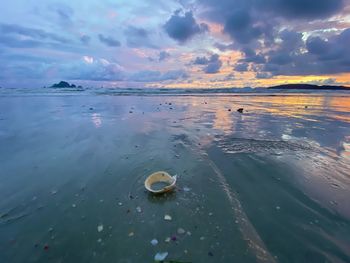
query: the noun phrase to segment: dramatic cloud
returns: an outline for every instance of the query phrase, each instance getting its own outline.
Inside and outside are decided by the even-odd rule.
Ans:
[[[260,55],[252,56],[247,54],[243,49],[252,49],[256,54],[259,49],[268,47],[272,49],[276,43],[275,39],[280,30],[282,24],[288,24],[288,20],[292,19],[294,21],[301,20],[301,24],[315,19],[327,17],[341,10],[344,5],[344,0],[322,0],[318,1],[310,0],[256,0],[252,1],[240,0],[223,0],[219,3],[215,0],[201,0],[199,1],[204,8],[202,15],[213,21],[223,25],[223,32],[227,34],[235,43],[230,45],[225,45],[218,43],[215,45],[221,50],[227,50],[227,48],[240,49],[246,55],[245,62],[260,63],[264,63],[265,58]],[[297,44],[292,41],[299,37],[292,34],[295,32],[286,32],[284,37],[281,33],[282,41],[293,45]],[[286,58],[276,57],[276,60],[280,60],[285,64]]]
[[[313,81],[329,79],[338,83],[350,83],[347,79],[350,73],[350,0],[177,0],[145,1],[137,0],[114,4],[104,1],[92,0],[87,2],[62,0],[54,2],[42,0],[31,1],[17,0],[3,2],[3,11],[0,17],[0,67],[1,86],[6,86],[10,82],[13,87],[17,83],[38,83],[45,86],[54,79],[81,80],[81,84],[130,86],[145,87],[151,85],[158,86],[187,87],[201,86],[268,85],[288,81],[293,75],[293,80],[308,81],[312,77]]]
[[[202,57],[198,57],[194,60],[193,64],[198,65],[205,65],[205,66],[202,71],[208,74],[213,74],[219,72],[219,71],[222,66],[222,62],[217,54],[214,54],[209,57],[210,58]]]
[[[309,52],[309,53],[317,55],[328,54],[331,47],[330,43],[327,41],[317,36],[318,37],[312,37],[308,38],[306,45],[307,49]]]
[[[275,14],[285,17],[294,19],[303,18],[320,18],[329,16],[340,10],[343,6],[344,2],[343,0],[290,0],[258,0],[256,5],[264,10],[269,10]]]
[[[220,60],[218,55],[216,54],[215,54],[211,56],[207,65],[204,69],[204,72],[208,74],[213,74],[218,73],[222,65],[222,61]]]
[[[262,53],[258,54],[256,54],[255,50],[252,49],[248,47],[246,47],[242,49],[242,51],[245,56],[245,58],[240,60],[240,62],[246,62],[244,63],[251,62],[257,64],[262,64],[266,62],[266,60],[263,54]]]
[[[207,65],[209,63],[209,59],[205,57],[198,57],[194,60],[193,64],[198,65]]]
[[[278,50],[267,52],[268,62],[261,68],[257,68],[258,70],[271,73],[273,75],[307,75],[330,74],[350,72],[350,46],[346,43],[350,43],[350,29],[348,29],[332,37],[327,40],[317,37],[310,36],[305,43],[301,40],[301,34],[293,33],[295,37],[283,44],[283,41]]]
[[[243,17],[244,14],[260,11],[260,19],[263,14],[261,13],[268,13],[279,17],[297,19],[313,19],[327,17],[341,10],[344,6],[345,0],[317,0],[319,1],[311,0],[223,0],[219,1],[215,0],[198,0],[202,5],[206,7],[206,16],[217,21],[225,22],[232,16],[236,15],[236,21],[240,21],[240,23],[247,25],[250,20]],[[259,16],[259,12],[255,14]]]
[[[250,13],[246,10],[237,10],[230,15],[226,20],[224,28],[224,32],[230,35],[234,39],[238,42],[244,44],[248,43],[262,35],[263,31],[259,26],[255,26]]]
[[[121,46],[121,43],[117,40],[109,36],[104,36],[103,34],[99,34],[98,37],[100,41],[101,42],[106,45],[110,47],[117,47]]]
[[[194,35],[208,31],[208,26],[204,23],[198,24],[194,18],[191,11],[181,14],[181,10],[174,11],[174,13],[166,23],[165,22],[164,28],[168,35],[175,40],[181,43],[185,42],[193,37]]]
[[[248,63],[239,63],[235,65],[234,70],[240,72],[244,72],[248,71]]]

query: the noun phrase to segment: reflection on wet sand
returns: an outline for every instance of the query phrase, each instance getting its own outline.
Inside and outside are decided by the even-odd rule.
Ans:
[[[0,188],[0,262],[46,262],[50,261],[65,262],[151,262],[156,251],[168,251],[170,260],[185,262],[349,262],[350,212],[348,203],[350,190],[350,136],[350,96],[332,94],[324,95],[291,94],[270,96],[253,95],[225,96],[84,96],[50,97],[48,104],[46,97],[25,98],[0,98],[0,111],[2,115],[0,130],[1,183]],[[165,170],[178,175],[177,191],[164,197],[155,197],[146,192],[143,184],[146,177],[156,170]],[[159,242],[157,247],[151,247],[150,242],[155,237]],[[173,221],[164,221],[165,213],[171,215]],[[20,105],[27,111],[19,111],[12,105]],[[178,234],[178,228],[186,229],[186,234]],[[244,108],[243,115],[235,110]]]
[[[100,128],[102,124],[102,119],[100,114],[98,113],[92,113],[91,118],[92,121],[96,128]]]
[[[223,109],[219,109],[214,112],[215,113],[213,122],[213,126],[214,128],[222,131],[226,134],[231,134],[234,129],[233,125],[233,121],[232,114],[230,111]]]

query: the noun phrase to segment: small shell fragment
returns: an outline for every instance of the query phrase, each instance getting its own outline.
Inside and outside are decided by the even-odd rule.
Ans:
[[[167,213],[164,217],[164,220],[171,221],[172,219],[173,218],[169,215]]]
[[[157,261],[164,261],[167,256],[168,256],[168,252],[159,252],[155,255],[154,260]]]
[[[178,228],[177,231],[177,233],[181,235],[185,233],[186,231],[182,228]]]

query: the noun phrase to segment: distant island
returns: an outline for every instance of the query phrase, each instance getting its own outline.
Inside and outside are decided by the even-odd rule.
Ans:
[[[71,84],[65,81],[61,81],[58,83],[56,83],[49,87],[52,88],[77,88],[81,89],[83,87],[81,86],[76,86],[75,84]]]
[[[341,86],[329,85],[321,85],[303,84],[283,84],[285,85],[281,85],[270,87],[268,87],[268,89],[272,89],[289,90],[349,90],[350,92],[350,87]]]

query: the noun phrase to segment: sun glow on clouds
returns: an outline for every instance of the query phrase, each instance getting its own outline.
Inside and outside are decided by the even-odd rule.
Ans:
[[[16,86],[16,79],[29,83],[26,79],[35,79],[36,83],[47,85],[54,79],[62,79],[91,86],[150,87],[202,88],[227,87],[262,87],[287,83],[305,83],[350,85],[350,46],[345,43],[350,43],[350,2],[342,0],[323,0],[317,1],[305,0],[309,4],[303,5],[299,1],[285,0],[265,0],[263,5],[258,1],[226,0],[187,1],[164,0],[147,2],[143,1],[120,1],[113,3],[94,0],[87,2],[62,0],[58,5],[41,0],[34,1],[15,0],[3,4],[4,11],[0,19],[0,58],[3,62],[0,74],[0,86]]]

